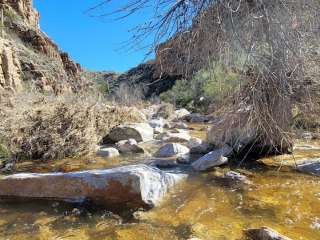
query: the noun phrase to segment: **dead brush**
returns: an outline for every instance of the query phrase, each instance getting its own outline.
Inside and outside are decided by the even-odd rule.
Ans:
[[[131,108],[110,106],[106,103],[90,96],[44,96],[40,94],[28,94],[24,93],[15,97],[11,107],[5,107],[1,106],[2,111],[1,131],[1,135],[7,142],[13,158],[17,160],[26,159],[52,159],[78,156],[90,153],[95,150],[98,143],[108,132],[112,127],[125,122],[140,121],[141,119],[135,109]]]

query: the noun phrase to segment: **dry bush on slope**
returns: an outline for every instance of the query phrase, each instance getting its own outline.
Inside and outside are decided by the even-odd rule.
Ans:
[[[24,159],[51,159],[83,155],[95,150],[97,144],[108,132],[113,127],[124,122],[137,122],[142,119],[134,109],[125,107],[116,107],[108,105],[91,97],[77,96],[63,96],[57,97],[32,94],[23,94],[9,100],[1,101],[1,110],[0,135],[10,151],[13,158],[17,160]]]

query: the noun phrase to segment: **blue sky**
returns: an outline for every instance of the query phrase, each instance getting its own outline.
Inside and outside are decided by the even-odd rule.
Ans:
[[[34,0],[34,5],[41,15],[40,23],[41,29],[49,35],[59,46],[62,50],[68,52],[72,58],[81,64],[85,68],[91,70],[112,70],[122,72],[127,70],[135,66],[143,61],[145,56],[146,50],[138,51],[130,51],[124,47],[125,41],[129,40],[131,36],[130,30],[139,23],[143,22],[152,13],[145,12],[125,20],[115,21],[111,19],[103,19],[91,17],[84,13],[87,9],[100,2],[97,0]],[[99,10],[103,13],[117,6],[114,4],[123,4],[125,0],[115,0],[112,6]]]

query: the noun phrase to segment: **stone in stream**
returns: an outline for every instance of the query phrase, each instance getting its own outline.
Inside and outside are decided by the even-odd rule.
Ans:
[[[134,139],[127,139],[129,140],[124,140],[120,141],[117,143],[116,144],[117,149],[122,153],[143,153],[145,152],[143,148],[139,146],[136,140]]]
[[[156,139],[164,142],[176,142],[180,143],[187,142],[191,139],[191,137],[188,132],[185,131],[181,132],[180,131],[175,133],[171,132],[167,132],[160,134],[156,137]]]
[[[149,124],[145,123],[134,123],[130,124],[126,124],[118,126],[112,129],[108,135],[105,140],[113,142],[118,142],[122,140],[134,139],[138,142],[144,142],[149,141],[153,139],[154,131],[152,127]]]
[[[101,148],[97,151],[97,155],[99,156],[106,157],[115,157],[120,155],[118,150],[115,148],[110,147],[106,147],[106,148],[103,147]]]
[[[262,228],[254,229],[249,229],[244,231],[246,236],[250,239],[253,240],[291,240],[291,239],[283,235],[268,227],[260,227]]]
[[[153,119],[149,121],[149,125],[153,128],[159,128],[157,127],[162,128],[163,128],[166,123],[166,121],[162,118],[158,118],[160,119]]]
[[[206,153],[210,152],[211,146],[209,144],[198,138],[191,138],[188,143],[188,147],[190,148],[190,153],[195,154],[208,154]]]
[[[150,208],[158,205],[167,192],[178,182],[184,178],[184,175],[167,173],[155,168],[143,164],[139,165],[133,165],[104,170],[96,170],[67,173],[57,173],[37,174],[31,173],[17,174],[0,178],[0,199],[8,201],[33,199],[62,201],[80,203],[88,201],[96,205],[108,208],[116,207],[119,208]]]
[[[224,176],[216,177],[216,181],[222,185],[225,186],[230,187],[243,186],[247,185],[251,185],[252,183],[247,177],[237,172],[233,171],[228,171],[228,172],[223,175]]]
[[[320,158],[316,158],[314,159],[300,160],[296,162],[297,168],[300,172],[302,172],[312,174],[318,176],[320,176]]]
[[[190,151],[188,147],[182,145],[177,143],[168,143],[162,147],[155,153],[155,157],[162,158],[172,157],[176,156],[180,156],[189,154]]]
[[[205,155],[199,159],[195,161],[192,165],[193,169],[197,171],[204,171],[209,170],[209,169],[214,167],[223,165],[227,163],[228,162],[228,158],[227,157],[232,153],[233,149],[227,145],[217,150],[211,152]]]

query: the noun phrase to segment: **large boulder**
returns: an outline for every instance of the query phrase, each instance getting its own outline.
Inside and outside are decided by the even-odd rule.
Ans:
[[[126,124],[118,126],[112,129],[105,140],[108,142],[109,141],[114,142],[118,142],[122,140],[134,139],[138,142],[144,142],[149,141],[153,139],[154,131],[152,127],[148,124],[144,123],[134,123],[132,124]]]
[[[228,158],[227,157],[232,154],[232,148],[228,146],[224,146],[223,148],[213,151],[205,155],[199,159],[195,161],[192,165],[193,169],[197,171],[205,171],[210,169],[214,167],[220,166],[225,164],[228,162]]]
[[[33,173],[18,174],[0,178],[0,199],[5,200],[20,200],[37,199],[54,200],[79,203],[88,201],[96,205],[108,208],[110,207],[149,208],[157,206],[165,195],[177,182],[183,178],[183,175],[166,173],[155,168],[144,165],[132,165],[105,170],[96,170],[79,172],[65,173],[31,174]]]
[[[148,122],[149,124],[152,128],[156,128],[158,127],[163,128],[166,123],[166,121],[162,118],[158,118],[160,119],[152,119]]]
[[[181,156],[188,154],[189,154],[190,151],[188,147],[182,145],[177,143],[168,143],[162,147],[155,153],[155,157],[164,158],[168,157]]]
[[[268,227],[260,227],[262,228],[255,229],[251,229],[245,230],[245,234],[249,239],[256,240],[291,240],[291,239],[283,235]]]

